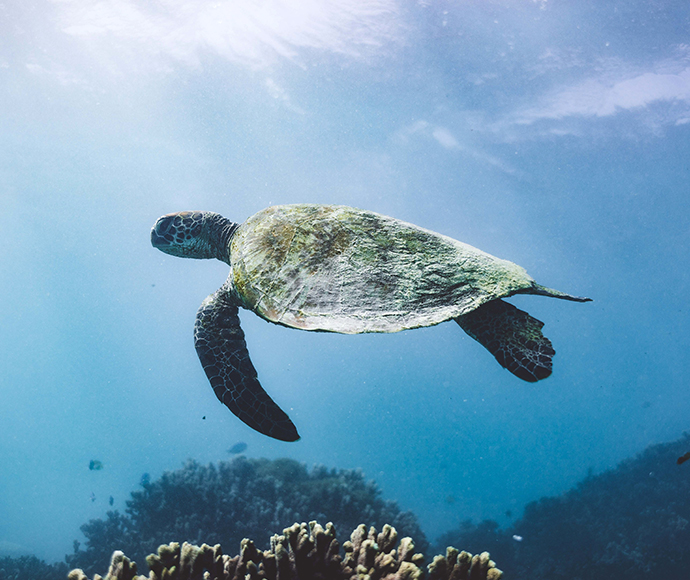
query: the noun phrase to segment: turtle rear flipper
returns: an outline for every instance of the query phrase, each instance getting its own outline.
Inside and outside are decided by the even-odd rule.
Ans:
[[[197,313],[194,333],[196,350],[202,365],[218,399],[234,414],[248,426],[265,435],[284,441],[295,441],[300,438],[294,425],[286,414],[270,397],[261,386],[258,380],[256,371],[250,359],[240,324],[237,305],[232,302],[222,287],[218,292],[208,297],[202,304]]]
[[[489,350],[500,364],[516,376],[526,381],[533,382],[546,378],[552,373],[552,358],[555,352],[549,339],[543,336],[541,330],[544,324],[527,313],[502,300],[498,299],[487,302],[475,310],[454,319],[465,332]]]

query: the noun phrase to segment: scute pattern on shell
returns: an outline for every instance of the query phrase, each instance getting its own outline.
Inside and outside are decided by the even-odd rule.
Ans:
[[[372,332],[390,332],[436,324],[463,315],[484,303],[532,287],[533,281],[520,266],[493,256],[448,237],[390,217],[350,207],[299,204],[270,207],[254,215],[238,228],[231,241],[232,281],[245,306],[270,321],[301,329],[349,333]]]

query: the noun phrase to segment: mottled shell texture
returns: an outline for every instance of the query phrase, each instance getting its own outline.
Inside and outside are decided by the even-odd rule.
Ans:
[[[234,234],[230,248],[233,284],[245,306],[267,320],[300,329],[330,331],[342,333],[391,332],[436,324],[466,314],[484,303],[532,287],[533,281],[521,266],[500,259],[453,239],[399,220],[372,212],[344,206],[300,204],[269,207],[249,218]]]

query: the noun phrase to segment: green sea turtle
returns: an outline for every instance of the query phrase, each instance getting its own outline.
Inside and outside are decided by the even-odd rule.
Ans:
[[[590,300],[539,286],[520,266],[493,256],[451,238],[384,215],[345,206],[310,204],[270,206],[239,225],[214,212],[189,211],[166,215],[158,219],[151,232],[152,245],[166,253],[180,257],[221,260],[231,267],[229,276],[219,290],[205,299],[196,315],[195,346],[202,365],[218,399],[252,429],[277,439],[291,442],[300,438],[291,420],[262,388],[250,359],[239,320],[238,307],[249,309],[267,321],[298,329],[353,334],[369,332],[392,332],[434,325],[452,319],[493,354],[499,363],[521,379],[534,382],[551,375],[553,350],[551,342],[541,334],[543,323],[500,299],[517,294],[537,294],[581,302]]]

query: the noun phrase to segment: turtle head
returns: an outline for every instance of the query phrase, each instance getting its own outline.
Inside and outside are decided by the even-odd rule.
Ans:
[[[156,222],[151,231],[151,241],[152,245],[165,253],[180,257],[203,259],[215,258],[228,262],[229,258],[228,243],[238,225],[218,214],[213,212],[191,211],[183,211],[162,216]]]

